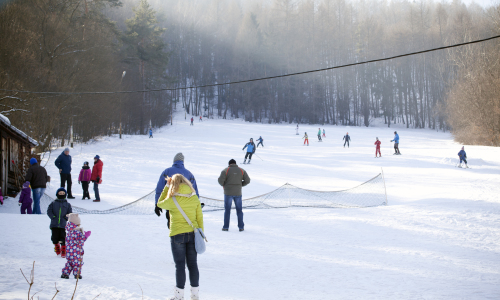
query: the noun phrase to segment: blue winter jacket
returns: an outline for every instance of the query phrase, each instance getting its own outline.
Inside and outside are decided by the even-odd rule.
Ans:
[[[190,181],[199,198],[199,194],[195,178],[194,177],[191,172],[185,169],[183,161],[180,160],[175,162],[171,167],[164,170],[159,179],[157,184],[155,198],[155,204],[157,203],[160,196],[166,184],[166,180],[167,176],[171,177],[176,174],[180,174],[187,178]]]
[[[149,131],[150,136],[151,135],[153,134],[153,133],[151,129]]]
[[[253,153],[255,152],[255,144],[252,142],[250,142],[246,144],[243,148],[243,151],[246,147],[247,148],[247,152],[250,153],[250,152]]]
[[[461,150],[458,154],[459,157],[462,158],[467,158],[466,153],[464,150]]]
[[[55,161],[55,164],[58,169],[62,169],[62,174],[70,174],[72,169],[71,168],[72,160],[71,155],[65,155],[63,151]]]
[[[395,136],[393,140],[395,143],[399,143],[399,135],[397,134],[395,134]]]

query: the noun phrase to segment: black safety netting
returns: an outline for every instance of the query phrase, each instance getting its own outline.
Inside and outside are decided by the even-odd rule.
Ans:
[[[374,207],[383,205],[387,205],[385,185],[383,174],[379,174],[366,182],[360,185],[350,189],[337,191],[316,191],[299,188],[288,183],[268,193],[247,199],[243,199],[243,208],[248,209],[263,209],[276,208],[299,207],[336,208],[359,208]],[[81,208],[76,206],[72,206],[74,213],[87,214],[111,214],[134,215],[149,215],[154,214],[155,196],[155,191],[153,191],[141,198],[125,205],[105,210],[92,210]],[[200,196],[200,201],[205,204],[203,211],[214,211],[224,209],[224,200],[217,199]],[[44,193],[40,203],[42,213],[46,213],[48,206],[54,199]]]

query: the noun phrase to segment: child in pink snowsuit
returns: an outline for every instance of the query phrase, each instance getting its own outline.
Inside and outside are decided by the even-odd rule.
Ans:
[[[68,221],[66,227],[66,237],[65,241],[66,247],[66,258],[67,260],[65,266],[62,270],[61,278],[69,279],[69,276],[72,270],[75,278],[83,279],[81,275],[81,270],[83,263],[83,257],[84,253],[83,246],[85,241],[87,240],[91,233],[90,231],[85,232],[82,227],[79,226],[81,222],[78,214],[71,213],[67,215],[68,217]]]
[[[78,183],[82,185],[83,193],[82,201],[86,198],[90,200],[89,189],[88,191],[90,180],[91,182],[91,171],[89,165],[90,164],[86,161],[83,166],[80,172],[78,180]]]
[[[19,205],[21,206],[20,210],[21,214],[32,214],[32,209],[31,204],[32,206],[33,201],[31,197],[31,192],[30,183],[31,182],[27,181],[23,184],[23,188],[19,199]]]

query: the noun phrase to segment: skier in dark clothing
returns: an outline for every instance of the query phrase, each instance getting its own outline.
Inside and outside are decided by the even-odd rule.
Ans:
[[[394,140],[394,147],[395,151],[394,155],[401,155],[400,151],[399,150],[399,136],[396,131],[394,133],[395,135],[393,140],[390,141],[393,142]]]
[[[193,123],[194,119],[192,116],[190,126],[193,126]]]
[[[257,149],[259,145],[263,145],[261,146],[264,147],[263,142],[263,140],[261,136],[260,136],[258,140],[256,140],[260,142],[257,144]]]
[[[464,149],[464,147],[462,147],[460,153],[459,151],[458,155],[460,159],[460,163],[458,167],[462,168],[462,161],[466,162],[465,163],[465,167],[468,168],[469,168],[467,164],[467,160],[466,160],[467,158],[466,153]]]
[[[347,143],[349,149],[349,143],[351,139],[348,133],[348,131],[345,136],[344,135],[343,140],[345,140],[344,145],[344,149],[346,144]]]
[[[247,148],[247,152],[245,156],[245,159],[243,163],[244,164],[248,163],[246,162],[247,158],[249,159],[248,162],[249,165],[253,154],[255,153],[256,147],[253,141],[253,137],[252,139],[251,137],[250,142],[249,142],[244,146],[242,150],[243,150],[246,148]]]
[[[72,159],[68,152],[70,152],[69,148],[65,148],[64,150],[55,161],[55,164],[58,168],[60,173],[61,183],[61,187],[65,187],[67,181],[67,199],[75,199],[72,194],[71,188],[72,184],[71,173],[72,167],[71,169]]]
[[[50,180],[44,167],[40,166],[36,158],[31,158],[30,161],[31,166],[28,171],[25,177],[25,181],[29,181],[30,183],[33,195],[33,211],[32,209],[33,214],[41,214],[40,204],[40,200],[44,193],[46,188],[46,183]]]

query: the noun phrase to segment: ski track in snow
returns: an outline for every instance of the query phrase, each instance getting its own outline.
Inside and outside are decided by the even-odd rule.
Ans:
[[[69,202],[76,206],[93,209],[107,209],[134,201],[154,189],[160,173],[172,164],[173,156],[180,151],[184,153],[186,166],[196,177],[201,195],[223,200],[222,190],[216,179],[231,157],[242,163],[245,152],[241,149],[250,137],[263,136],[265,148],[259,147],[250,165],[239,165],[250,174],[251,184],[243,189],[244,199],[266,193],[288,182],[302,188],[327,191],[351,188],[377,175],[383,166],[387,186],[388,206],[359,209],[294,208],[261,210],[245,210],[245,233],[237,232],[235,211],[229,232],[222,232],[223,211],[205,212],[205,229],[208,239],[207,252],[199,257],[201,299],[500,299],[500,147],[465,146],[471,169],[456,169],[461,145],[454,143],[449,133],[403,128],[323,126],[327,136],[322,143],[315,142],[318,125],[300,125],[300,136],[295,135],[295,124],[270,125],[250,123],[239,120],[205,120],[191,125],[179,113],[174,125],[155,130],[153,140],[145,136],[104,137],[99,142],[76,146],[70,151],[73,158],[73,188],[76,199]],[[84,264],[75,299],[112,299],[141,299],[141,287],[146,299],[163,299],[171,295],[175,282],[175,269],[171,254],[165,217],[125,215],[81,215],[82,226],[93,233],[85,245]],[[0,299],[26,299],[28,287],[18,268],[28,274],[35,260],[35,282],[32,291],[39,291],[40,299],[52,299],[55,282],[60,292],[55,299],[70,299],[74,289],[75,279],[66,280],[59,278],[66,260],[55,256],[50,239],[48,216],[20,215],[17,204],[9,198],[0,209],[1,242],[0,269]],[[104,161],[101,203],[80,200],[82,193],[76,177],[84,161],[91,161],[96,153]],[[54,161],[63,148],[53,152],[46,167],[53,180],[46,192],[54,195],[60,181]],[[393,156],[392,140],[394,129],[399,132],[401,156]],[[376,135],[382,142],[382,158],[374,159]],[[343,148],[342,136],[348,131],[352,138],[351,148]],[[310,147],[302,146],[304,130],[310,135]]]

